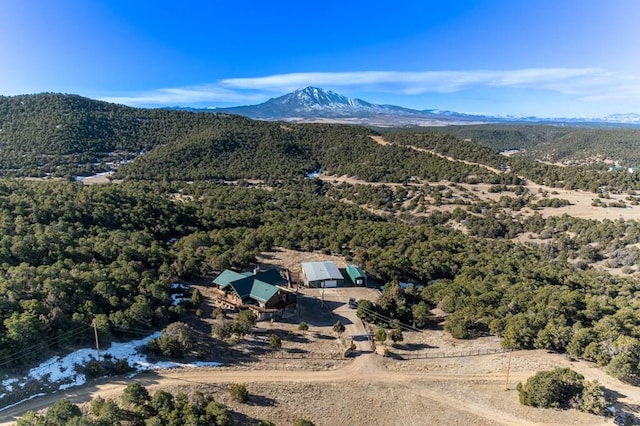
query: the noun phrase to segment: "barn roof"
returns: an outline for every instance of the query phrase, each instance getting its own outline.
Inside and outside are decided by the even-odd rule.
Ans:
[[[324,262],[305,262],[301,264],[304,274],[308,281],[339,280],[344,279],[338,268],[334,262],[326,261]]]

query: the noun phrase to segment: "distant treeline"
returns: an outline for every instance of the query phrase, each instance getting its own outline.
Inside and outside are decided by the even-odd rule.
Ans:
[[[136,158],[133,162],[119,169],[115,177],[142,180],[216,180],[261,179],[270,183],[302,179],[310,172],[321,169],[330,174],[351,176],[366,181],[402,183],[416,178],[424,181],[483,182],[494,184],[518,184],[523,178],[555,187],[583,189],[595,192],[604,186],[613,191],[640,189],[638,174],[607,172],[603,160],[612,158],[634,165],[638,144],[636,129],[616,129],[543,126],[454,126],[429,130],[385,131],[384,137],[394,144],[381,147],[369,137],[378,133],[360,126],[263,122],[225,114],[158,109],[132,108],[71,95],[41,94],[0,98],[0,176],[59,176],[70,177],[109,170],[108,162],[120,163]],[[588,156],[590,164],[578,167],[560,167],[540,163],[527,158],[505,158],[496,151],[504,148],[526,148],[528,157],[553,161],[570,156]],[[447,160],[429,152],[417,151],[410,146],[478,164],[473,165]],[[482,165],[501,170],[497,174]]]
[[[629,167],[640,167],[640,127],[601,126],[594,127],[562,125],[522,124],[485,124],[487,125],[450,126],[431,128],[431,132],[443,133],[464,139],[469,139],[498,151],[518,149],[526,151],[517,155],[527,158],[553,162],[570,161],[577,163],[583,163],[587,161],[591,163],[603,164],[605,160],[613,161],[621,165]]]

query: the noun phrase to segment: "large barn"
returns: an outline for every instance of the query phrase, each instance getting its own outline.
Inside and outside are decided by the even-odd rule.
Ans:
[[[304,282],[308,287],[327,288],[342,286],[344,285],[345,280],[342,274],[334,262],[324,261],[326,262],[305,262],[301,264]]]

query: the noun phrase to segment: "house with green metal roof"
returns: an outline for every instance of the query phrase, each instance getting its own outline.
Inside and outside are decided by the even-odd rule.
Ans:
[[[287,289],[288,282],[275,268],[265,271],[243,272],[237,272],[229,270],[225,270],[213,280],[213,285],[217,292],[216,300],[222,307],[240,309],[250,309],[255,312],[259,320],[270,318],[278,311],[284,307],[295,303],[296,299],[295,293]]]
[[[252,275],[252,272],[245,272],[241,273],[230,270],[225,270],[213,280],[213,284],[221,288],[226,288],[230,283],[244,278],[248,276]]]

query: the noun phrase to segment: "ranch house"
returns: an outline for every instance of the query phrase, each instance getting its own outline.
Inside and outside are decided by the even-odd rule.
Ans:
[[[225,270],[213,280],[216,297],[216,303],[224,308],[231,309],[248,309],[253,310],[259,320],[273,318],[279,315],[285,307],[296,303],[296,294],[287,288],[288,280],[282,277],[278,271],[274,269],[263,271],[245,272],[241,273],[229,270]]]

